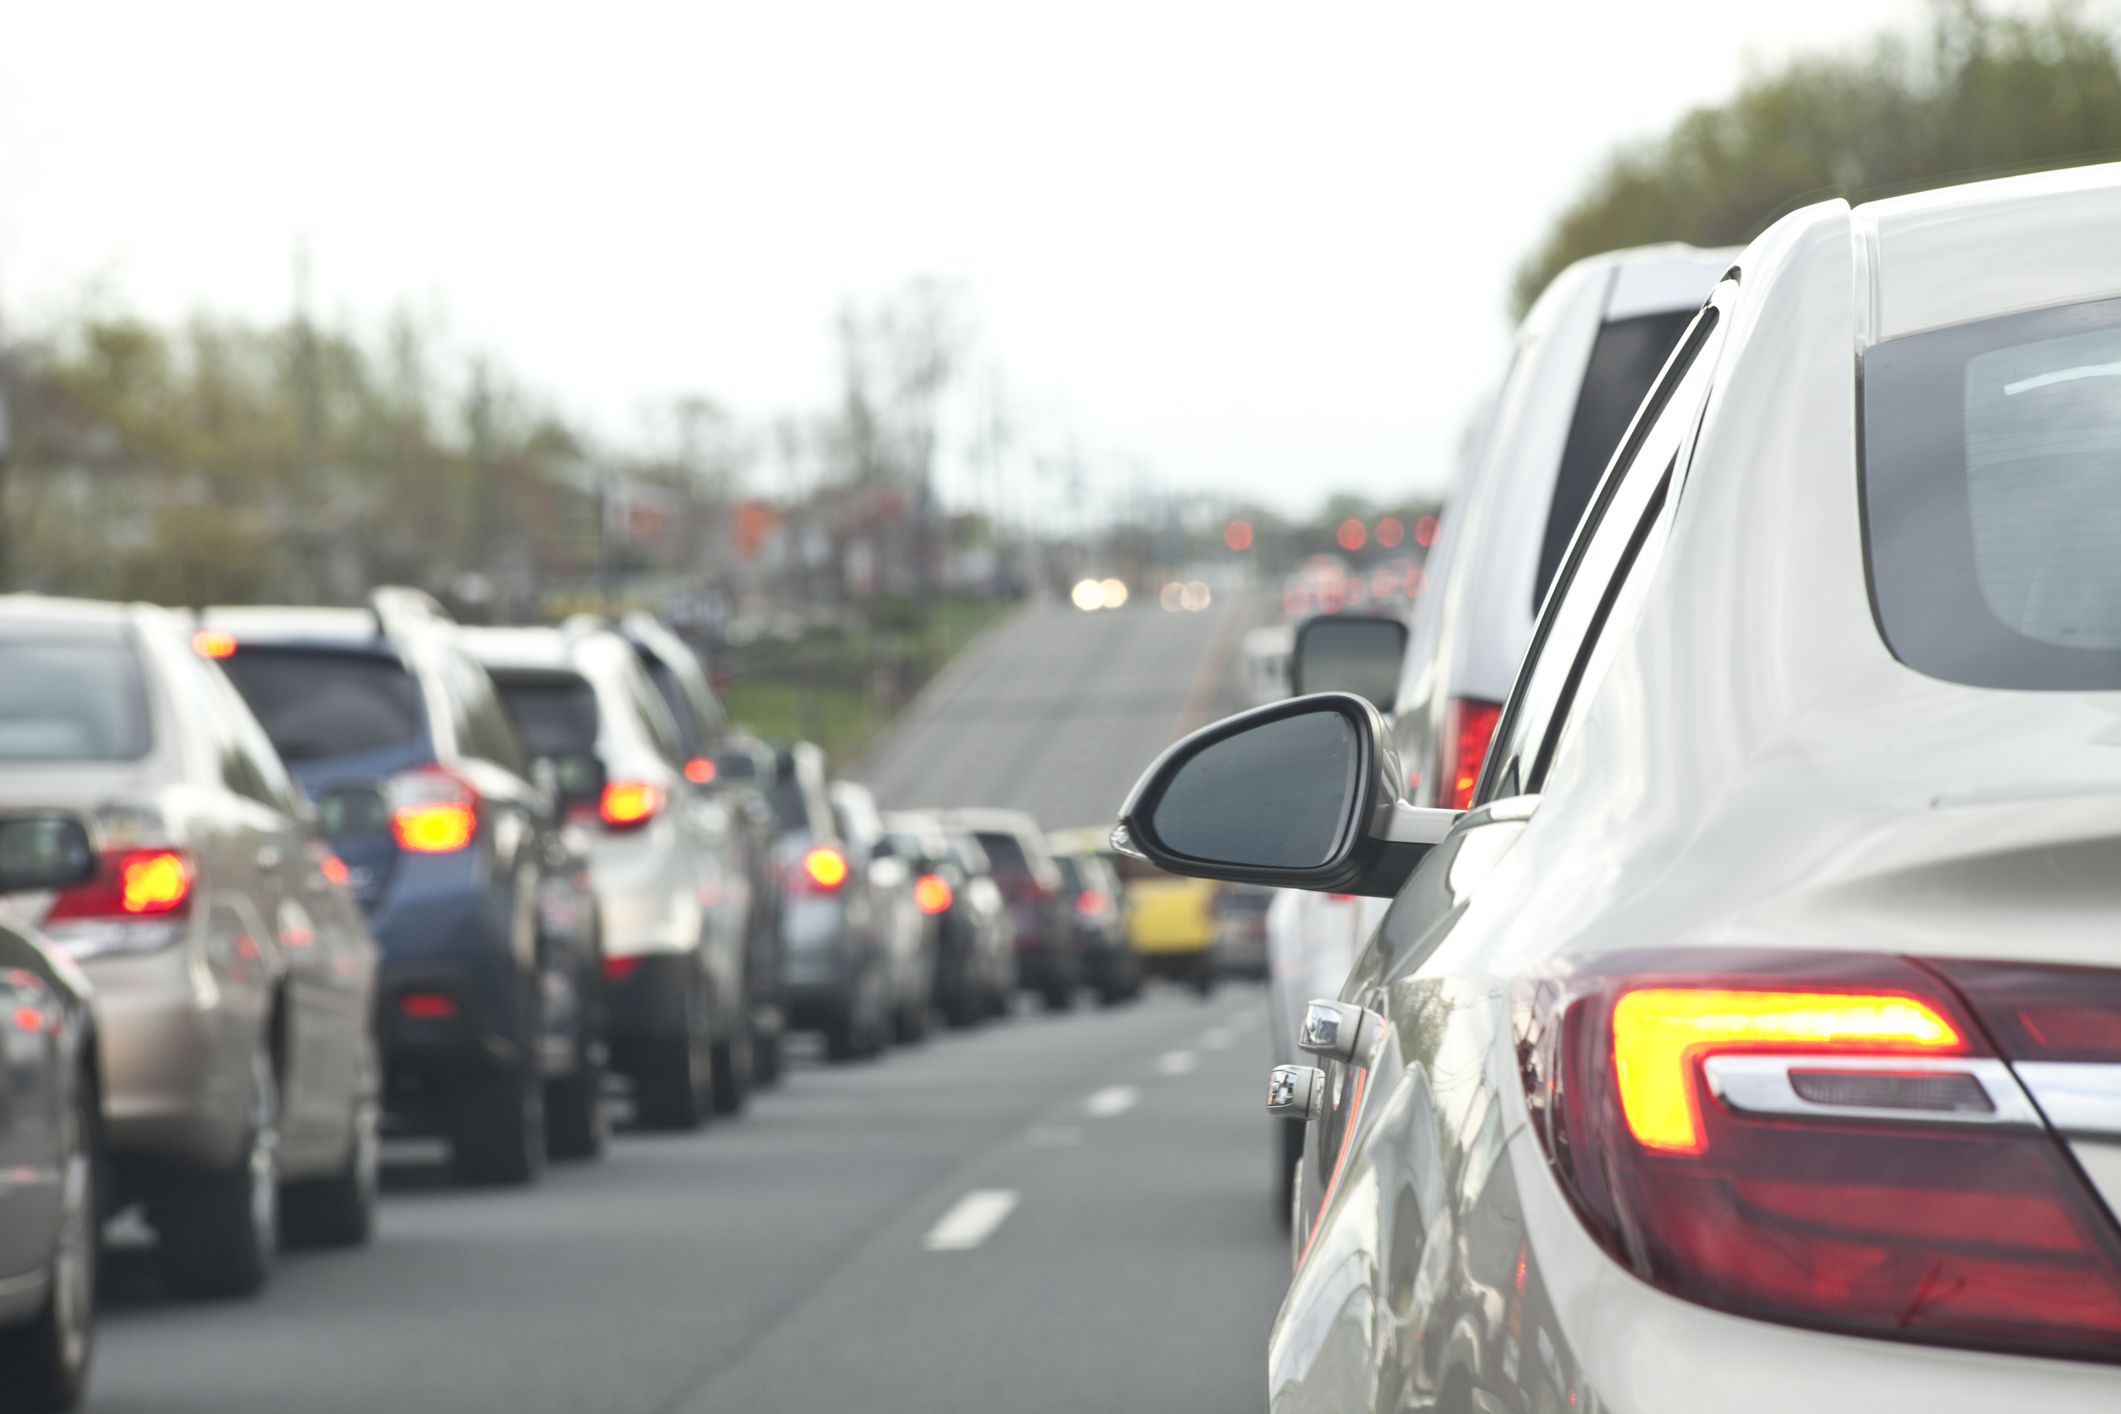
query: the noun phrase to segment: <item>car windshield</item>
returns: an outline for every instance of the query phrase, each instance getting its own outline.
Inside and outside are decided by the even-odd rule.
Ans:
[[[1896,656],[1918,671],[1965,684],[2018,689],[2121,689],[2121,300],[2106,300],[1961,325],[1881,343],[1866,354],[1863,367],[1863,455],[1866,525],[1875,610],[1881,631]]]
[[[0,633],[0,761],[120,761],[138,759],[147,753],[149,741],[144,685],[135,647],[121,631],[68,625],[62,632],[48,634],[11,628]]]
[[[1534,611],[1540,606],[1595,489],[1634,414],[1696,311],[1687,309],[1612,321],[1602,325],[1590,356],[1555,481],[1532,597]]]
[[[291,762],[311,761],[418,741],[423,732],[418,683],[397,659],[371,654],[253,647],[246,645],[220,663],[284,759]]]
[[[600,720],[596,693],[589,682],[575,675],[497,676],[496,682],[508,711],[515,720],[531,756],[547,758],[583,757],[596,755]]]
[[[703,754],[708,748],[709,724],[703,722],[694,703],[675,671],[659,658],[643,657],[647,674],[677,727],[688,755]]]

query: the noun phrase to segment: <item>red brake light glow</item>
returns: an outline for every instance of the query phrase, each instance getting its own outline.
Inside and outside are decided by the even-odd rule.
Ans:
[[[190,859],[180,851],[168,849],[121,849],[103,851],[102,865],[94,879],[59,894],[46,918],[50,922],[99,918],[112,919],[170,917],[187,911],[194,877]]]
[[[1438,782],[1445,807],[1457,810],[1470,809],[1490,744],[1499,721],[1501,709],[1500,704],[1455,698],[1448,706],[1440,748],[1444,756]]]
[[[631,978],[638,969],[641,960],[635,956],[609,956],[604,959],[603,967],[606,979],[612,982],[624,982]]]
[[[664,804],[664,793],[659,786],[643,782],[622,781],[609,783],[604,787],[599,804],[599,817],[608,828],[625,829],[644,825],[654,817]]]
[[[222,660],[233,656],[237,650],[237,642],[233,636],[225,632],[202,629],[194,634],[192,641],[195,652],[202,657],[214,660]]]
[[[459,1012],[455,1000],[446,994],[421,992],[407,994],[401,997],[398,1004],[400,1013],[410,1019],[436,1021],[454,1019]]]
[[[1101,916],[1111,910],[1112,904],[1111,898],[1100,890],[1085,890],[1076,896],[1075,903],[1076,910],[1081,914],[1088,917]]]
[[[697,757],[689,760],[685,765],[684,772],[688,780],[695,784],[711,784],[717,777],[717,767],[712,759],[704,757]]]
[[[329,883],[342,887],[348,886],[351,880],[350,868],[335,854],[326,853],[320,861],[320,871]]]
[[[818,846],[807,851],[801,861],[801,874],[817,891],[829,893],[838,890],[846,881],[850,872],[847,858],[838,849],[827,846]]]
[[[477,836],[479,796],[467,782],[442,767],[427,767],[402,774],[391,781],[388,794],[392,807],[392,833],[399,848],[409,853],[428,854],[454,853],[469,847]]]
[[[939,876],[931,874],[920,876],[915,885],[915,899],[922,913],[930,915],[942,914],[950,908],[954,895],[950,884]]]
[[[1843,1054],[1963,1054],[1966,1045],[1956,1029],[1930,1005],[1911,997],[1849,993],[1660,988],[1625,991],[1612,1010],[1613,1050],[1620,1098],[1630,1133],[1648,1149],[1700,1154],[1706,1143],[1694,1075],[1703,1056],[1733,1051],[1825,1051]]]

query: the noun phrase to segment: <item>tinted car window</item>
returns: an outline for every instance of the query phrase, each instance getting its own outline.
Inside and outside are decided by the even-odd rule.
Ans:
[[[449,659],[448,690],[460,715],[459,746],[468,754],[522,774],[526,765],[516,729],[499,699],[487,673],[468,659],[452,654]]]
[[[808,799],[799,781],[791,774],[783,773],[776,780],[769,794],[769,800],[780,823],[787,829],[808,829],[811,824]]]
[[[122,761],[144,757],[150,744],[144,683],[136,651],[128,637],[116,629],[68,626],[62,634],[12,628],[0,629],[0,761]]]
[[[1078,862],[1075,858],[1063,855],[1056,857],[1056,864],[1060,872],[1063,892],[1078,893],[1091,886],[1085,880]]]
[[[417,680],[398,662],[380,656],[246,647],[221,664],[282,757],[291,762],[311,761],[416,741],[424,735]]]
[[[990,872],[999,876],[1030,877],[1034,871],[1021,841],[1012,833],[997,831],[979,831],[974,833],[987,858]]]
[[[1933,676],[1980,686],[2032,689],[2110,689],[2121,687],[2121,300],[2107,300],[1941,329],[1875,345],[1863,359],[1863,456],[1867,537],[1876,616],[1887,643],[1903,663]]]
[[[501,696],[532,756],[549,758],[595,756],[600,723],[596,692],[586,680],[572,676],[548,676],[533,678],[504,677],[497,681]]]
[[[1695,313],[1690,309],[1609,322],[1602,327],[1594,343],[1563,450],[1545,530],[1533,593],[1534,611],[1543,601],[1573,534],[1632,417]]]

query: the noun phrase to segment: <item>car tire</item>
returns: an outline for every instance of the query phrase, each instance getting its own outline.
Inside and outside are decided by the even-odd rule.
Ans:
[[[1041,998],[1044,1009],[1049,1012],[1060,1013],[1072,1010],[1076,1003],[1076,988],[1070,985],[1053,985],[1042,990]]]
[[[364,1245],[373,1233],[380,1183],[380,1114],[372,1053],[354,1098],[350,1126],[352,1138],[345,1163],[331,1177],[286,1185],[282,1193],[281,1224],[283,1241],[291,1245],[344,1248]]]
[[[579,1035],[575,1041],[575,1067],[568,1075],[547,1082],[545,1101],[545,1141],[549,1158],[565,1160],[589,1160],[601,1157],[608,1143],[609,1127],[602,1100],[604,1068],[594,1046]]]
[[[696,983],[687,991],[683,1033],[651,1043],[634,1078],[636,1117],[643,1128],[667,1132],[688,1132],[701,1127],[711,1109],[714,1084],[714,1049],[707,1031],[705,1003]]]
[[[47,1275],[47,1295],[42,1309],[30,1321],[0,1331],[0,1390],[5,1390],[9,1407],[30,1414],[61,1414],[78,1408],[85,1396],[93,1352],[100,1217],[98,1187],[97,1098],[85,1075],[77,1084],[60,1158],[61,1190],[60,1228]]]
[[[783,1028],[777,1026],[769,1030],[755,1027],[753,1035],[753,1083],[755,1088],[764,1089],[778,1085],[783,1078],[785,1067],[783,1044],[785,1033]]]
[[[741,1112],[747,1104],[755,1077],[756,1054],[750,1025],[739,1024],[739,1035],[715,1044],[712,1051],[711,1091],[714,1113],[731,1117]]]
[[[903,1045],[917,1045],[926,1042],[930,1025],[929,1007],[923,998],[899,1008],[895,1018],[895,1040]]]
[[[1191,985],[1197,996],[1204,1000],[1212,996],[1217,984],[1217,972],[1212,962],[1204,960],[1195,968],[1191,981]]]
[[[221,1172],[175,1180],[152,1199],[148,1214],[159,1241],[158,1261],[166,1288],[177,1297],[191,1299],[226,1299],[254,1295],[267,1283],[277,1257],[279,1217],[279,1136],[280,1112],[278,1078],[269,1050],[261,1044],[252,1060],[252,1108],[237,1162]]]
[[[524,1186],[535,1181],[543,1171],[546,1154],[545,1085],[527,1059],[503,1071],[466,1078],[451,1095],[452,1114],[449,1129],[452,1168],[459,1183],[482,1187]]]

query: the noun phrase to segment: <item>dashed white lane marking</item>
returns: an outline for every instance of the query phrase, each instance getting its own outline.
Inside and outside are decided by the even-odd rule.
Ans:
[[[979,1247],[993,1234],[1018,1203],[1020,1195],[1013,1189],[983,1189],[968,1192],[938,1220],[925,1236],[923,1246],[928,1251],[962,1251]]]
[[[1191,1051],[1180,1050],[1167,1053],[1160,1058],[1157,1064],[1157,1069],[1160,1074],[1166,1076],[1177,1076],[1189,1073],[1196,1069],[1198,1064],[1197,1058]]]
[[[1226,1028],[1216,1027],[1209,1030],[1202,1035],[1199,1043],[1207,1050],[1225,1050],[1232,1044],[1232,1036]]]
[[[1084,1103],[1085,1111],[1093,1117],[1108,1117],[1120,1114],[1133,1107],[1140,1100],[1140,1092],[1136,1087],[1120,1085],[1105,1088],[1091,1094]]]

